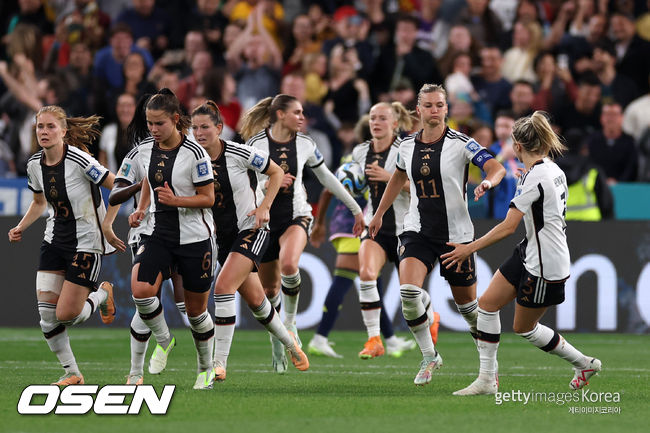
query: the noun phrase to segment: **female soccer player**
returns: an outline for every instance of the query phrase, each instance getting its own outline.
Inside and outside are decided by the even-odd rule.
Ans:
[[[192,111],[192,127],[196,140],[207,152],[212,160],[215,200],[213,212],[218,250],[218,259],[221,269],[216,280],[214,289],[216,334],[214,363],[216,380],[223,381],[226,376],[226,365],[233,337],[236,318],[235,303],[235,292],[239,291],[258,321],[267,328],[270,333],[280,340],[289,351],[293,363],[301,372],[309,368],[308,359],[282,323],[275,310],[267,299],[257,273],[261,258],[268,244],[268,230],[269,212],[283,179],[283,170],[270,159],[266,152],[233,142],[219,139],[224,124],[219,109],[214,101],[208,101]],[[266,195],[258,207],[255,192],[257,185],[256,173],[266,174],[269,178]]]
[[[142,183],[145,176],[139,169],[132,159],[133,154],[132,149],[119,163],[120,169],[116,175],[113,188],[109,197],[109,203],[116,208],[110,208],[102,224],[105,230],[112,226],[120,204],[132,198],[134,199],[134,209],[138,205]],[[126,384],[132,384],[139,385],[143,383],[144,375],[144,361],[151,332],[149,328],[143,321],[136,308],[130,326],[130,337],[131,365]],[[131,124],[129,142],[138,146],[141,141],[150,137],[146,124],[146,104],[151,95],[145,95],[137,104],[134,120]],[[130,228],[128,235],[128,242],[131,252],[133,265],[142,239],[141,234],[147,226],[148,213],[139,226]],[[175,271],[171,276],[176,305],[185,322],[187,319],[183,294],[182,279]],[[150,364],[149,371],[153,374],[161,373],[155,363]],[[160,297],[160,292],[156,295]]]
[[[429,329],[431,311],[427,307],[430,303],[430,296],[422,287],[425,277],[430,273],[442,254],[450,250],[447,242],[469,242],[473,240],[474,230],[467,208],[466,193],[467,170],[470,162],[486,171],[486,178],[474,191],[476,201],[503,178],[505,170],[484,148],[470,138],[447,127],[445,121],[448,111],[446,92],[442,86],[426,84],[419,90],[417,110],[423,129],[401,141],[396,163],[397,170],[392,175],[382,198],[368,227],[370,237],[375,238],[380,232],[383,217],[400,192],[406,180],[410,180],[410,201],[408,210],[404,218],[404,230],[399,237],[399,250],[400,292],[403,315],[419,346],[424,357],[414,381],[415,385],[425,385],[431,381],[433,371],[442,365],[442,358],[435,349]],[[474,336],[476,329],[476,275],[473,257],[455,271],[440,267],[440,274],[449,282],[458,310],[467,322]]]
[[[501,329],[499,310],[516,298],[513,327],[514,331],[542,350],[561,357],[573,365],[575,373],[569,384],[571,389],[578,390],[588,384],[588,379],[602,369],[601,360],[583,355],[555,331],[538,322],[549,306],[560,304],[564,301],[564,286],[570,272],[570,259],[565,230],[565,218],[568,189],[565,174],[548,156],[561,154],[565,148],[553,131],[543,112],[537,111],[530,116],[516,120],[513,131],[514,149],[517,157],[525,166],[525,172],[520,178],[506,218],[481,238],[468,244],[448,243],[454,250],[442,255],[444,265],[449,269],[459,266],[472,254],[513,234],[523,217],[527,236],[515,249],[513,254],[496,272],[488,288],[479,300],[478,317],[478,345],[480,360],[479,376],[471,385],[453,393],[458,395],[495,394],[498,389],[497,353]]]
[[[99,305],[102,321],[108,325],[114,320],[115,308],[111,283],[102,282],[98,290],[96,286],[101,267],[101,256],[114,251],[113,247],[106,243],[100,225],[106,212],[99,189],[100,185],[110,189],[113,185],[114,175],[88,154],[87,144],[98,135],[97,125],[99,118],[95,116],[84,118],[67,118],[64,110],[57,106],[44,106],[36,115],[36,138],[41,149],[30,158],[27,165],[28,187],[34,192],[33,201],[18,225],[8,232],[10,242],[22,241],[22,233],[36,221],[47,207],[49,213],[37,271],[36,288],[40,325],[50,349],[56,355],[66,373],[54,384],[63,386],[85,383],[70,346],[66,327],[86,321]],[[110,235],[117,240],[111,230]]]
[[[264,98],[243,116],[241,133],[249,145],[269,153],[271,158],[285,173],[279,194],[274,201],[270,211],[270,236],[268,248],[262,259],[259,275],[266,293],[274,308],[280,309],[279,282],[284,293],[285,315],[285,326],[294,333],[300,345],[295,323],[301,280],[298,265],[300,255],[307,243],[312,221],[311,210],[302,181],[304,166],[310,167],[321,183],[338,197],[352,212],[355,218],[354,236],[360,235],[364,226],[361,208],[324,164],[324,160],[314,141],[307,135],[300,133],[304,120],[302,105],[296,98],[283,94],[273,97]],[[282,343],[272,336],[273,365],[276,371],[281,373],[286,371],[287,363]],[[258,197],[262,197],[266,182],[262,175],[258,189]]]
[[[169,89],[164,88],[150,98],[146,105],[146,123],[151,136],[132,151],[130,157],[141,172],[145,174],[138,208],[129,216],[131,226],[138,226],[149,211],[149,218],[142,234],[146,235],[137,252],[132,274],[132,291],[136,307],[143,321],[151,330],[158,343],[150,363],[150,373],[158,373],[165,368],[168,356],[175,344],[175,339],[168,329],[157,294],[163,281],[175,267],[183,280],[186,309],[198,355],[198,373],[194,389],[210,389],[214,379],[213,358],[214,324],[207,310],[208,297],[213,271],[213,256],[211,237],[214,230],[211,208],[214,202],[213,176],[209,157],[203,148],[186,137],[185,133],[190,121],[181,112],[179,101]]]
[[[363,319],[368,333],[368,339],[359,355],[360,359],[370,359],[383,354],[384,349],[380,336],[380,319],[381,311],[380,296],[377,286],[377,279],[387,259],[398,265],[397,246],[397,235],[402,232],[404,216],[408,208],[409,198],[409,185],[406,181],[394,204],[390,206],[380,232],[373,238],[366,235],[361,241],[359,251],[360,301]],[[411,115],[400,102],[389,103],[383,102],[372,106],[369,115],[369,123],[372,139],[358,145],[352,151],[353,160],[364,167],[369,187],[370,199],[365,214],[365,222],[371,222],[375,210],[380,202],[388,182],[394,169],[400,143],[399,132],[403,130],[408,131],[412,126]],[[435,313],[431,313],[432,320],[430,324],[433,339],[437,341],[437,329],[439,320],[435,320]]]

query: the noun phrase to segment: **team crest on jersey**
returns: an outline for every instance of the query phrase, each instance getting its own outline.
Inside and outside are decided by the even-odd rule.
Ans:
[[[200,176],[200,177],[208,175],[209,171],[207,162],[203,161],[197,167],[198,176]]]
[[[285,172],[283,173],[288,173],[289,171],[289,166],[286,162],[282,162],[280,165],[280,168]]]
[[[473,153],[477,152],[480,148],[479,144],[474,141],[469,141],[465,146],[466,149]]]
[[[261,169],[264,162],[264,158],[261,156],[257,154],[255,154],[251,163],[252,166],[258,169]]]
[[[221,190],[221,186],[219,182],[216,179],[213,183],[214,185],[214,189],[215,191],[219,191]]]
[[[429,166],[425,164],[426,165],[421,166],[420,171],[420,173],[424,176],[428,176],[430,173],[430,168]]]
[[[163,179],[163,175],[161,171],[157,171],[154,176],[156,182],[161,183],[162,183]]]
[[[53,185],[52,188],[50,190],[50,197],[54,199],[56,199],[58,196],[58,192]]]
[[[97,167],[93,166],[91,166],[86,172],[86,173],[94,182],[98,181],[101,176],[101,172],[100,171]]]
[[[127,177],[131,169],[131,164],[125,162],[122,166],[120,171],[122,176],[123,176]]]

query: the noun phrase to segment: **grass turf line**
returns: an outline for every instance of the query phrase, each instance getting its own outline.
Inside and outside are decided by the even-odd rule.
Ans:
[[[310,356],[311,369],[303,374],[290,366],[286,375],[278,375],[272,372],[268,335],[261,331],[236,331],[229,361],[227,382],[215,384],[215,390],[201,392],[192,389],[196,374],[196,354],[189,329],[175,329],[178,345],[170,356],[167,370],[157,376],[148,375],[146,368],[153,344],[149,348],[145,364],[145,383],[154,384],[159,392],[164,384],[177,384],[168,415],[152,417],[144,407],[140,416],[93,415],[71,416],[20,416],[16,409],[20,394],[27,385],[51,383],[63,373],[38,329],[17,329],[1,328],[0,333],[0,432],[29,432],[68,433],[85,431],[102,432],[175,432],[181,430],[242,432],[265,431],[338,432],[419,432],[448,431],[461,432],[520,431],[528,425],[538,431],[605,432],[645,431],[647,424],[647,402],[650,395],[650,335],[566,334],[568,340],[586,354],[599,357],[603,362],[603,372],[591,380],[590,392],[620,392],[621,403],[568,403],[561,405],[551,402],[506,402],[496,406],[494,396],[456,397],[450,393],[466,386],[477,376],[478,356],[469,334],[442,332],[437,347],[444,359],[444,366],[434,374],[433,382],[425,387],[415,387],[412,382],[421,358],[416,349],[397,359],[385,356],[367,362],[356,358],[365,341],[365,333],[335,331],[330,335],[343,359]],[[572,370],[565,361],[542,352],[514,334],[503,334],[499,351],[500,391],[568,393]],[[129,335],[126,329],[71,328],[69,332],[73,349],[87,384],[123,384],[129,369]],[[571,406],[614,406],[620,408],[621,414],[570,414]],[[314,331],[305,331],[300,334],[306,346]]]

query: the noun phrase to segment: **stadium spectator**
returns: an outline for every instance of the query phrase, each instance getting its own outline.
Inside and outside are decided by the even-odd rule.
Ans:
[[[54,34],[54,29],[52,21],[47,16],[43,3],[39,0],[22,0],[17,2],[20,10],[8,19],[8,24],[6,30],[3,35],[9,34],[13,32],[19,24],[32,25],[39,29],[42,34]]]
[[[237,97],[242,105],[243,110],[247,110],[263,98],[276,93],[279,88],[280,75],[282,64],[282,57],[278,46],[262,24],[262,17],[264,13],[264,5],[260,4],[248,17],[247,24],[242,34],[235,39],[226,52],[226,61],[229,69],[234,75],[237,81]]]
[[[100,139],[98,161],[113,173],[117,173],[125,156],[133,147],[133,143],[131,143],[127,134],[127,128],[133,119],[136,107],[136,97],[130,93],[122,93],[117,99],[115,107],[117,121],[109,124],[103,128]]]
[[[568,198],[566,204],[567,205],[565,220],[596,221],[613,218],[614,214],[613,196],[604,173],[586,154],[586,150],[584,146],[585,138],[580,130],[570,130],[564,135],[569,151],[561,157],[556,159],[557,164],[566,176],[568,188]]]
[[[618,72],[629,77],[634,80],[640,92],[644,94],[650,91],[650,84],[647,78],[650,73],[650,42],[639,37],[636,33],[634,21],[629,17],[620,13],[615,13],[611,16],[610,25],[610,30],[613,35],[616,45],[616,57],[617,59],[616,68]]]
[[[387,100],[389,92],[393,90],[400,78],[405,78],[409,80],[414,88],[419,88],[428,81],[440,82],[442,78],[438,70],[436,62],[431,54],[416,45],[419,20],[413,16],[405,15],[400,15],[397,19],[395,30],[395,42],[384,45],[381,49],[370,81],[373,83],[373,87],[375,99],[383,101]]]
[[[623,119],[622,109],[619,103],[605,103],[602,108],[600,119],[602,130],[594,133],[588,137],[587,142],[588,153],[591,160],[603,169],[607,177],[607,183],[611,185],[620,182],[632,182],[636,180],[638,164],[637,148],[632,137],[624,133],[622,129]]]
[[[362,17],[361,17],[356,9],[350,6],[340,6],[332,16],[333,26],[336,33],[334,37],[327,39],[323,42],[322,49],[327,56],[331,58],[331,52],[335,46],[342,45],[349,50],[355,50],[358,62],[355,66],[356,73],[361,78],[367,79],[371,75],[374,66],[373,51],[376,49],[366,39],[369,28],[368,22]]]
[[[507,50],[504,54],[501,69],[503,77],[512,83],[518,80],[522,80],[534,81],[536,77],[533,67],[535,58],[540,50],[542,42],[542,31],[541,26],[536,22],[533,21],[529,22],[515,22],[512,40],[512,47]]]
[[[616,59],[616,53],[614,45],[607,40],[602,40],[594,46],[592,61],[593,69],[601,83],[601,98],[605,101],[614,101],[622,106],[623,110],[639,93],[635,82],[630,78],[616,71],[615,65]]]
[[[566,105],[567,100],[575,100],[577,91],[577,87],[568,68],[557,65],[554,56],[549,52],[546,51],[539,54],[535,60],[535,69],[537,77],[535,89],[536,89],[532,106],[533,110],[540,110],[548,112],[553,112],[559,107]]]
[[[93,52],[104,46],[106,36],[110,26],[111,20],[110,16],[101,9],[96,0],[73,0],[75,1],[65,2],[65,7],[59,12],[57,21],[61,23],[67,27],[68,41],[71,44],[81,42],[86,43]]]
[[[417,36],[417,45],[426,51],[430,52],[435,59],[440,59],[447,50],[448,42],[448,36],[451,25],[444,18],[439,15],[439,11],[442,4],[442,0],[421,0],[419,9],[415,14],[419,19],[419,26]]]
[[[157,59],[170,45],[169,37],[172,32],[172,23],[171,19],[164,10],[156,5],[156,0],[132,0],[132,7],[124,9],[117,17],[116,22],[126,24],[132,31],[132,35],[137,46],[151,53]]]
[[[516,120],[517,119],[531,115],[533,111],[532,106],[534,99],[534,94],[533,85],[529,82],[525,80],[516,80],[513,84],[509,97],[511,102],[511,110]]]
[[[438,65],[441,75],[445,77],[452,72],[454,60],[459,53],[468,53],[471,57],[473,66],[480,64],[480,59],[478,46],[479,44],[474,40],[466,27],[462,25],[455,25],[450,28],[448,39],[448,45],[446,51],[438,61]]]
[[[490,45],[497,45],[500,41],[503,30],[503,26],[500,19],[488,6],[489,0],[466,0],[466,6],[458,13],[455,24],[461,24],[466,26],[475,40],[479,41],[483,44]]]
[[[299,14],[293,20],[290,36],[285,42],[284,55],[283,54],[284,61],[283,76],[290,72],[302,69],[303,63],[306,56],[310,54],[321,52],[321,46],[320,42],[315,41],[314,32],[309,17],[304,14]]]
[[[496,141],[488,149],[496,156],[497,161],[504,166],[506,173],[500,184],[489,191],[488,201],[489,203],[489,214],[491,218],[504,219],[508,211],[510,202],[514,196],[519,177],[520,171],[524,166],[517,158],[513,147],[512,136],[513,128],[517,117],[510,110],[503,110],[497,114],[495,122],[495,131]]]
[[[118,23],[111,29],[109,40],[109,45],[101,49],[95,54],[94,61],[94,73],[96,78],[105,82],[107,87],[117,89],[124,85],[124,78],[122,66],[129,53],[133,52],[137,52],[144,58],[147,70],[153,66],[153,59],[148,51],[133,44],[133,35],[130,28],[126,24]]]
[[[235,1],[231,12],[229,18],[231,22],[242,24],[246,22],[250,16],[255,13],[255,10],[262,10],[259,19],[259,24],[263,26],[276,44],[280,44],[281,40],[280,36],[282,24],[284,17],[284,10],[282,4],[275,0],[241,0]]]
[[[208,49],[212,52],[213,56],[217,54],[221,47],[223,33],[229,20],[225,12],[225,6],[218,0],[197,0],[196,5],[186,19],[185,24],[186,34],[191,31],[195,31],[204,35],[207,45],[204,49]]]
[[[190,107],[190,100],[195,96],[204,95],[204,90],[205,84],[204,80],[206,75],[213,65],[212,57],[209,51],[198,51],[193,57],[191,66],[192,68],[192,74],[180,81],[177,92],[177,96],[184,108],[190,112],[194,107]]]
[[[597,77],[593,73],[585,74],[578,82],[577,91],[575,101],[567,101],[566,105],[558,107],[552,114],[552,121],[559,127],[561,131],[566,131],[573,128],[580,129],[587,135],[601,128],[599,119],[601,94],[601,86]]]
[[[242,113],[242,109],[241,105],[236,97],[236,88],[237,84],[233,76],[224,67],[209,69],[204,78],[204,94],[207,99],[216,102],[220,111],[223,123],[221,137],[227,140],[232,140],[239,129],[239,124]]]
[[[511,104],[509,97],[512,86],[502,75],[501,71],[501,67],[503,59],[501,52],[497,46],[486,46],[480,50],[481,65],[480,72],[472,77],[472,83],[480,98],[486,105],[493,116],[500,110],[510,108]]]

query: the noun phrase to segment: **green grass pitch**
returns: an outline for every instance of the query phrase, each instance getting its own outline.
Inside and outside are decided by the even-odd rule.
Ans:
[[[62,371],[38,329],[4,329],[0,330],[0,432],[94,433],[163,432],[185,433],[212,432],[427,432],[610,432],[647,432],[650,389],[650,335],[566,334],[568,340],[585,353],[598,356],[605,366],[600,375],[591,380],[590,391],[620,393],[620,403],[569,403],[562,405],[552,402],[506,402],[496,406],[494,396],[454,397],[452,392],[469,384],[477,374],[478,356],[469,334],[441,332],[438,348],[444,359],[444,367],[435,373],[432,383],[422,388],[412,384],[421,356],[416,350],[396,359],[385,356],[369,361],[359,360],[356,355],[365,340],[365,333],[335,331],[330,336],[343,360],[310,356],[311,366],[309,372],[299,372],[291,367],[285,376],[272,373],[268,335],[261,331],[236,331],[229,363],[227,380],[210,391],[192,390],[195,377],[196,356],[189,329],[175,329],[178,345],[170,357],[167,370],[158,376],[145,375],[145,383],[154,384],[159,393],[164,384],[177,384],[176,390],[167,415],[151,416],[145,406],[139,416],[96,415],[92,414],[73,416],[40,415],[22,416],[17,413],[17,403],[22,390],[30,384],[46,384],[58,378]],[[572,370],[564,361],[542,352],[514,334],[503,334],[499,354],[501,392],[512,391],[554,393],[567,392]],[[87,384],[122,384],[129,369],[129,335],[127,329],[83,328],[69,330],[73,349]],[[570,413],[570,407],[614,407],[620,414]],[[306,345],[314,331],[302,331],[301,336]]]

